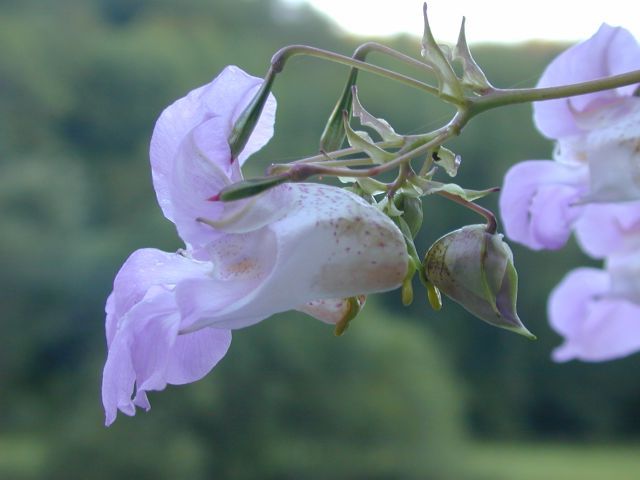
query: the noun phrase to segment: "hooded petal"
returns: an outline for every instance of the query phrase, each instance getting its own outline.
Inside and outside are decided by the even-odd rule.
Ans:
[[[604,361],[626,356],[640,349],[640,306],[625,299],[606,296],[610,287],[610,277],[605,271],[589,268],[582,268],[571,271],[554,290],[549,298],[548,313],[552,327],[564,337],[564,343],[552,353],[555,361],[567,361],[573,359],[588,361]]]
[[[209,281],[197,280],[180,286],[176,294],[188,331],[206,325],[228,328],[238,328],[250,325],[275,313],[297,308],[309,302],[335,298],[344,298],[393,289],[400,285],[406,273],[408,259],[406,247],[402,233],[386,215],[354,194],[338,188],[316,184],[284,184],[292,196],[291,208],[285,216],[261,230],[237,236],[229,240],[237,251],[220,255],[213,263],[222,271],[233,272],[227,278],[239,281],[238,285],[233,287],[234,292],[245,292],[243,296],[223,307],[212,294],[226,275]]]
[[[515,165],[507,172],[500,198],[500,209],[506,233],[509,238],[525,245],[533,250],[561,248],[566,242],[571,232],[572,224],[579,214],[582,207],[573,205],[586,187],[587,177],[586,166],[570,166],[551,161],[526,161]]]
[[[632,35],[625,29],[603,24],[595,35],[588,40],[572,47],[561,54],[549,64],[538,83],[537,87],[549,87],[586,81],[627,72],[640,68],[640,48]],[[598,92],[564,99],[552,100],[534,103],[534,121],[539,131],[549,138],[557,139],[582,132],[574,116],[574,112],[582,112],[592,107],[604,104],[621,95],[626,96],[631,95],[635,87],[629,86],[617,90]]]
[[[238,164],[234,168],[228,145],[228,139],[234,123],[260,87],[262,79],[250,76],[235,66],[229,66],[210,83],[191,92],[165,109],[156,124],[151,140],[150,153],[154,187],[163,212],[169,220],[174,221],[174,203],[176,199],[175,175],[177,163],[195,155],[191,160],[193,171],[192,182],[198,192],[202,186],[198,182],[204,179],[209,188],[208,196],[200,199],[203,203],[210,197],[216,194],[225,177],[239,176]],[[272,136],[276,105],[274,97],[270,96],[257,125],[239,158],[240,164],[250,155],[260,149]],[[178,191],[178,196],[189,191],[190,183],[183,178],[178,181],[183,188]],[[207,178],[213,171],[213,179]]]

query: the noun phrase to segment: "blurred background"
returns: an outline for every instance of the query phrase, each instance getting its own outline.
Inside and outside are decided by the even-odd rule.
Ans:
[[[519,316],[538,337],[537,343],[485,325],[448,300],[440,313],[433,312],[416,283],[416,300],[410,308],[401,307],[398,291],[372,300],[343,337],[335,338],[330,327],[298,314],[287,314],[235,333],[231,351],[209,376],[198,382],[151,395],[152,411],[132,418],[121,415],[112,427],[105,429],[100,396],[101,369],[105,359],[104,304],[118,268],[133,249],[151,246],[171,251],[182,247],[171,223],[163,219],[151,186],[147,147],[156,117],[169,103],[212,78],[228,63],[262,77],[274,52],[285,44],[304,43],[348,54],[364,39],[351,37],[306,6],[270,0],[253,1],[161,0],[0,0],[0,288],[2,339],[0,343],[0,479],[390,479],[479,480],[640,478],[640,388],[638,356],[604,364],[552,363],[549,353],[561,340],[546,324],[546,297],[567,271],[589,261],[572,245],[559,252],[533,253],[512,244],[520,276]],[[251,173],[258,174],[271,162],[291,160],[317,152],[318,138],[346,76],[346,68],[310,59],[295,59],[274,84],[279,107],[275,139],[253,159]],[[451,146],[464,157],[457,183],[477,189],[500,185],[507,168],[518,160],[550,158],[552,146],[532,128],[530,107],[522,106],[488,113],[471,123]],[[369,111],[390,121],[400,133],[433,130],[447,120],[447,110],[421,93],[363,73],[359,96]],[[540,42],[512,45],[476,45],[473,52],[492,82],[499,87],[533,86],[545,65],[565,46]],[[420,252],[443,233],[480,219],[438,197],[425,199],[425,225],[417,243]],[[420,49],[418,37],[398,35],[384,42],[416,58]],[[403,66],[374,55],[372,61],[404,72]],[[487,198],[482,204],[494,209],[498,198]]]

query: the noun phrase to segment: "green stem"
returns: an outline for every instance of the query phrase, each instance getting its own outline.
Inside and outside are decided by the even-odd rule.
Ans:
[[[468,98],[471,117],[486,110],[508,105],[564,98],[579,95],[612,89],[629,85],[640,83],[640,70],[594,80],[568,85],[554,87],[519,89],[496,89],[483,96],[475,98]]]
[[[336,150],[343,144],[345,137],[345,132],[343,122],[343,112],[347,111],[350,115],[352,106],[352,90],[356,83],[359,71],[357,67],[352,67],[342,93],[332,111],[320,138],[320,148],[331,150]],[[356,48],[352,56],[354,60],[365,61],[369,53],[374,52],[378,52],[395,58],[421,70],[433,73],[432,68],[424,63],[384,45],[374,42],[366,42]]]
[[[313,47],[302,45],[293,45],[282,48],[272,58],[272,66],[276,72],[281,71],[288,59],[294,56],[303,55],[319,58],[352,67],[394,80],[412,87],[420,89],[434,95],[438,96],[439,92],[437,88],[412,78],[384,68],[369,64],[365,62],[349,57],[329,51]]]
[[[421,70],[433,73],[433,69],[428,65],[423,62],[382,44],[375,42],[366,42],[358,47],[354,53],[354,57],[360,60],[364,60],[367,54],[371,52],[376,52],[384,54],[408,64]]]
[[[362,149],[351,147],[346,148],[330,152],[326,152],[296,160],[287,164],[273,164],[274,167],[286,166],[294,164],[307,163],[313,163],[334,161],[342,157],[359,153],[362,153]],[[374,144],[382,149],[396,146],[396,142],[387,142],[381,141]]]
[[[289,171],[290,178],[297,181],[298,178],[306,178],[316,175],[323,175],[351,177],[373,177],[401,166],[407,163],[412,159],[420,155],[425,154],[434,148],[441,145],[450,138],[457,135],[462,127],[468,119],[465,114],[461,112],[446,126],[442,128],[428,141],[424,142],[392,160],[390,162],[366,169],[354,169],[324,166],[322,163],[315,164],[311,163],[306,163],[290,164]],[[283,168],[288,165],[282,165]]]
[[[438,191],[437,194],[463,206],[481,215],[487,220],[486,231],[491,234],[495,234],[497,230],[497,222],[494,214],[489,210],[473,202],[468,201],[454,194],[444,191]]]

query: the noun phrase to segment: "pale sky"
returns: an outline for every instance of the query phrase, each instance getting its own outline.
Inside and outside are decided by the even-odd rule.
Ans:
[[[486,0],[429,0],[428,4],[430,24],[438,41],[456,43],[461,17],[466,16],[467,39],[469,43],[486,42],[519,42],[534,39],[541,39],[571,41],[583,40],[594,34],[602,22],[627,28],[640,40],[640,2],[635,0],[576,1],[550,0],[508,1]],[[284,0],[292,4],[307,3],[328,16],[343,29],[349,32],[365,36],[381,36],[404,32],[421,35],[423,29],[422,18],[422,0]]]

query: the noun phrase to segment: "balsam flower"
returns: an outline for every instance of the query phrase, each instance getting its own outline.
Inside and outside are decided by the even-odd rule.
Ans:
[[[151,163],[155,190],[164,215],[174,223],[188,250],[173,254],[151,249],[135,251],[118,274],[107,307],[107,338],[109,350],[103,378],[103,396],[107,425],[114,421],[118,409],[132,416],[136,405],[149,409],[146,391],[163,389],[168,384],[190,383],[202,377],[224,356],[230,344],[231,330],[252,325],[278,312],[297,309],[328,323],[337,323],[353,313],[351,298],[356,297],[359,306],[363,301],[362,295],[398,288],[407,272],[408,256],[403,234],[382,211],[346,190],[314,183],[284,184],[248,199],[225,203],[214,200],[222,188],[242,178],[240,168],[245,159],[264,145],[272,135],[276,101],[271,97],[239,158],[233,158],[227,141],[234,123],[262,83],[235,67],[228,67],[216,79],[169,106],[159,117],[151,142]]]
[[[640,273],[638,251],[640,235],[640,100],[637,95],[637,84],[612,90],[534,104],[534,122],[542,134],[557,141],[553,161],[545,160],[526,161],[514,166],[506,175],[500,206],[508,237],[533,249],[560,249],[573,231],[580,246],[588,255],[605,260],[606,269],[580,268],[570,272],[554,290],[549,299],[548,312],[551,325],[566,341],[554,353],[554,360],[561,361],[573,359],[598,361],[621,357],[640,349]],[[545,87],[579,82],[622,73],[640,68],[640,46],[627,30],[603,25],[592,38],[569,49],[555,59],[544,72],[538,86]]]
[[[611,90],[562,99],[534,103],[534,120],[538,130],[546,136],[557,141],[554,160],[533,160],[514,165],[506,175],[499,205],[508,237],[533,249],[558,249],[565,244],[577,220],[595,203],[640,200],[640,150],[637,145],[640,138],[640,98],[633,95],[637,86],[632,85]],[[626,29],[611,27],[605,24],[590,39],[567,50],[551,62],[538,83],[539,88],[580,82],[640,69],[640,46]]]

